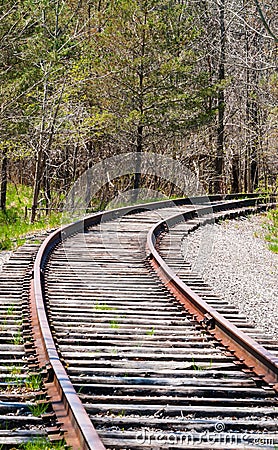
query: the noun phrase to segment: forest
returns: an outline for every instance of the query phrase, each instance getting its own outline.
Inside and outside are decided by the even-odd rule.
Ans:
[[[168,156],[182,163],[191,170],[208,193],[252,192],[257,191],[277,192],[277,170],[278,76],[277,72],[278,14],[277,0],[68,0],[5,0],[0,2],[1,114],[0,126],[1,208],[4,212],[7,207],[7,188],[8,184],[28,186],[32,193],[32,204],[30,208],[30,221],[35,222],[38,208],[43,208],[46,214],[61,207],[66,193],[86,169],[109,157],[130,152],[141,153],[151,152]],[[97,194],[101,205],[119,192],[143,186],[159,191],[168,196],[179,195],[178,189],[170,183],[151,176],[130,174],[109,183]]]

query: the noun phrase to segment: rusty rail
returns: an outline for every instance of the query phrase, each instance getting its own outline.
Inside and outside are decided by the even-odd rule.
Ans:
[[[86,449],[103,450],[105,449],[76,392],[59,358],[49,325],[44,303],[43,295],[41,271],[41,262],[49,246],[53,246],[53,241],[56,233],[47,239],[40,248],[34,266],[34,277],[31,284],[31,310],[34,335],[40,366],[48,370],[48,381],[46,385],[56,416],[58,420],[66,431],[66,442],[75,449]]]
[[[60,360],[50,328],[45,307],[44,294],[44,271],[47,260],[55,247],[65,239],[103,221],[109,221],[115,219],[121,215],[133,213],[137,211],[143,211],[178,205],[193,204],[192,212],[186,213],[182,217],[192,217],[192,214],[197,214],[194,205],[198,205],[198,215],[212,210],[209,201],[217,201],[226,200],[236,197],[240,194],[233,196],[207,196],[189,199],[179,199],[126,207],[115,210],[98,213],[57,230],[48,237],[40,248],[34,263],[30,297],[31,317],[34,333],[35,343],[40,366],[47,370],[48,378],[46,385],[56,415],[64,430],[67,443],[75,449],[105,450],[105,449],[76,392]],[[225,319],[221,320],[221,317],[190,290],[175,276],[156,251],[154,245],[157,236],[167,224],[163,220],[151,230],[148,236],[147,247],[152,263],[159,271],[160,277],[166,282],[168,287],[185,303],[190,299],[194,313],[203,321],[206,314],[211,314],[219,328],[226,330],[233,336],[235,332]],[[248,200],[242,200],[235,202],[228,202],[214,207],[214,210],[222,210],[235,203],[235,206],[246,205],[246,206],[255,205],[258,199],[251,193]],[[178,216],[173,216],[167,223],[174,224]],[[208,201],[208,207],[201,208],[199,204]],[[270,367],[277,363],[277,361],[270,361]],[[246,341],[246,347],[250,346],[249,337]],[[256,355],[262,350],[258,348]],[[221,336],[222,342],[225,337]]]
[[[185,212],[171,216],[168,220],[163,220],[153,226],[148,234],[146,247],[147,255],[151,264],[164,284],[175,296],[179,301],[196,319],[202,325],[218,340],[242,362],[259,377],[263,379],[278,392],[278,358],[264,348],[226,319],[186,285],[165,262],[159,254],[155,247],[157,237],[163,232],[167,231],[169,227],[183,220],[188,220],[192,218],[192,213]],[[256,199],[246,201],[228,202],[225,205],[232,207],[255,206]],[[198,217],[207,214],[208,208],[200,208],[198,211]],[[221,205],[211,205],[213,212],[217,212],[221,210]]]
[[[121,208],[117,210],[108,211],[95,214],[85,219],[60,228],[51,234],[44,242],[39,250],[34,263],[30,292],[30,300],[31,318],[36,349],[40,367],[47,370],[48,376],[48,381],[46,387],[58,420],[65,431],[65,438],[68,444],[75,449],[94,450],[103,450],[105,449],[76,392],[60,360],[53,338],[50,328],[45,307],[44,296],[44,268],[49,256],[53,250],[62,240],[70,237],[70,236],[83,231],[90,226],[98,224],[101,221],[108,221],[116,218],[121,214],[128,214],[137,210],[155,209],[161,207],[166,207],[175,204],[191,204],[190,199],[178,199],[173,201],[165,201],[141,205]],[[196,201],[210,201],[212,197],[200,197]],[[215,196],[212,198],[217,200],[223,197],[219,196]]]

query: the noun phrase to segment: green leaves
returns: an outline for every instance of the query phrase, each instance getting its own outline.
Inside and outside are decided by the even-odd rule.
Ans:
[[[99,106],[102,118],[106,117],[110,122],[113,115],[118,119],[113,123],[127,132],[131,132],[133,126],[135,134],[137,125],[142,124],[146,131],[155,133],[155,128],[174,131],[172,120],[181,127],[187,123],[186,116],[191,117],[191,110],[196,114],[197,109],[203,117],[202,102],[205,96],[212,94],[212,88],[207,92],[208,83],[206,77],[201,77],[195,69],[198,56],[192,49],[192,42],[201,33],[194,24],[193,14],[187,6],[166,1],[156,1],[150,0],[140,1],[136,0],[130,1],[119,0],[110,2],[109,9],[109,17],[104,28],[93,36],[93,40],[90,44],[92,58],[89,62],[92,76],[87,86],[87,99],[91,98],[95,105]],[[169,115],[166,122],[165,114]]]

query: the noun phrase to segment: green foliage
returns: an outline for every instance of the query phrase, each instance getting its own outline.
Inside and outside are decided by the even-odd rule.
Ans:
[[[61,142],[62,132],[56,142],[56,122],[60,121],[66,129],[68,111],[61,107],[64,87],[67,78],[71,84],[68,72],[78,54],[77,49],[82,41],[79,34],[83,26],[82,20],[78,14],[82,2],[68,2],[64,0],[57,2],[41,0],[24,0],[20,2],[10,2],[6,1],[1,3],[0,26],[1,103],[1,112],[0,131],[1,135],[0,152],[4,147],[10,160],[14,160],[25,157],[33,158],[43,145],[45,154],[50,152],[52,146]],[[1,236],[2,248],[8,248],[12,245],[8,234]]]
[[[210,118],[204,106],[207,98],[215,96],[218,87],[211,84],[205,71],[196,70],[197,59],[201,56],[195,49],[194,44],[202,32],[195,23],[193,10],[189,4],[160,0],[134,1],[119,0],[111,2],[100,10],[94,10],[93,4],[91,14],[96,14],[99,23],[98,32],[93,33],[90,42],[83,42],[82,57],[72,68],[71,76],[77,81],[81,76],[86,80],[79,91],[70,94],[83,99],[89,104],[89,116],[84,120],[94,136],[100,138],[118,134],[136,137],[139,125],[144,128],[144,147],[149,146],[149,140],[167,133],[180,132],[207,122]],[[149,138],[145,139],[147,133]]]
[[[116,348],[112,349],[111,348],[111,353],[116,356],[118,355],[118,349]]]
[[[23,371],[22,370],[21,366],[11,366],[10,369],[9,368],[11,374],[19,374]]]
[[[13,335],[12,344],[15,345],[19,345],[23,343],[23,340],[21,330],[19,330]]]
[[[110,327],[113,329],[118,329],[119,327],[118,321],[116,320],[111,320],[110,323]]]
[[[196,364],[194,358],[192,358],[192,367],[194,371],[201,371],[209,369],[213,368],[212,367],[212,365],[213,363],[211,358],[210,361],[209,365],[205,365],[203,366]]]
[[[266,241],[268,241],[268,246],[271,251],[275,253],[278,253],[278,209],[276,209],[268,212],[267,217],[269,222],[267,225],[268,232],[265,236]]]
[[[96,302],[94,308],[96,310],[101,310],[99,311],[106,310],[114,310],[117,308],[110,307],[105,303],[102,304],[97,301]]]
[[[7,199],[7,208],[5,212],[0,211],[0,250],[10,250],[24,243],[25,239],[23,237],[30,233],[60,225],[62,220],[62,215],[59,213],[52,213],[50,216],[39,219],[34,224],[30,224],[29,217],[25,218],[25,206],[30,208],[32,201],[32,191],[29,186],[8,184]]]
[[[30,390],[32,391],[36,391],[41,389],[42,387],[42,378],[40,374],[31,374],[26,378],[25,383],[25,387]]]
[[[117,416],[120,418],[124,417],[126,413],[125,410],[122,410],[118,412]]]
[[[42,403],[38,403],[31,405],[28,406],[28,407],[33,416],[38,417],[42,416],[47,410],[49,408],[49,404],[48,403],[40,402]]]
[[[147,335],[152,336],[155,334],[155,330],[153,326],[151,329],[152,330],[147,330],[146,333]]]
[[[20,376],[20,372],[16,370],[18,369],[13,369],[9,375],[5,378],[5,383],[7,383],[7,388],[6,388],[8,391],[16,387],[16,388],[20,389],[23,385],[22,379]]]
[[[20,444],[20,449],[27,450],[64,450],[68,448],[63,440],[54,443],[49,441],[47,438],[41,437],[37,437],[28,442]]]
[[[278,253],[278,241],[276,237],[276,242],[269,243],[269,248],[272,252],[277,253]]]
[[[19,171],[18,159],[22,160],[24,176],[30,169],[30,184],[34,180],[36,158],[40,162],[36,177],[39,194],[39,202],[47,195],[52,205],[59,200],[61,189],[65,193],[72,183],[87,167],[104,158],[125,151],[152,151],[170,155],[189,164],[207,190],[212,189],[218,130],[216,113],[219,100],[218,94],[225,91],[225,157],[222,164],[228,164],[229,152],[233,155],[232,167],[239,155],[246,159],[246,165],[260,160],[256,153],[264,155],[263,169],[258,167],[259,176],[263,179],[263,172],[271,171],[268,165],[273,157],[267,153],[272,149],[274,155],[277,132],[277,75],[270,75],[273,71],[271,43],[262,40],[259,51],[263,67],[270,67],[269,71],[259,70],[254,66],[258,50],[251,35],[244,36],[250,48],[243,77],[240,73],[241,64],[230,64],[236,57],[235,37],[242,32],[237,18],[242,15],[254,31],[257,27],[251,5],[245,1],[242,10],[237,10],[236,1],[231,8],[224,8],[227,29],[225,35],[227,43],[225,63],[225,79],[217,82],[221,47],[218,16],[220,5],[215,2],[194,2],[159,0],[114,0],[102,2],[27,0],[13,2],[1,1],[0,28],[1,99],[0,151],[5,150],[12,167],[9,173],[16,178]],[[32,228],[22,219],[23,211],[9,205],[7,213],[0,215],[0,249],[9,249],[22,242],[20,236],[30,231],[44,227],[43,219]],[[109,196],[106,186],[97,201],[99,208]],[[256,109],[256,127],[249,114],[240,114],[246,110]],[[223,188],[227,190],[233,170],[228,169]],[[240,163],[241,178],[246,178],[250,170]],[[52,214],[48,226],[58,225],[60,218]],[[247,90],[243,83],[249,72],[253,75]],[[119,186],[117,180],[114,190],[123,191]],[[255,154],[247,157],[251,146]],[[142,184],[148,182],[148,177],[142,177]],[[241,149],[242,142],[246,142],[246,149]],[[248,185],[241,179],[239,185]],[[238,62],[243,58],[239,51]],[[171,193],[169,186],[164,192]]]
[[[7,316],[13,315],[13,314],[15,307],[14,305],[10,305],[7,309],[7,313],[6,311]]]

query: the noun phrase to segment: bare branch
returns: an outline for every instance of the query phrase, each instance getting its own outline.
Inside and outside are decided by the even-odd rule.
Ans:
[[[269,35],[273,38],[276,43],[278,43],[278,37],[274,34],[270,28],[270,27],[263,13],[258,0],[254,0],[254,1],[256,5],[257,10],[259,14],[263,24]]]

